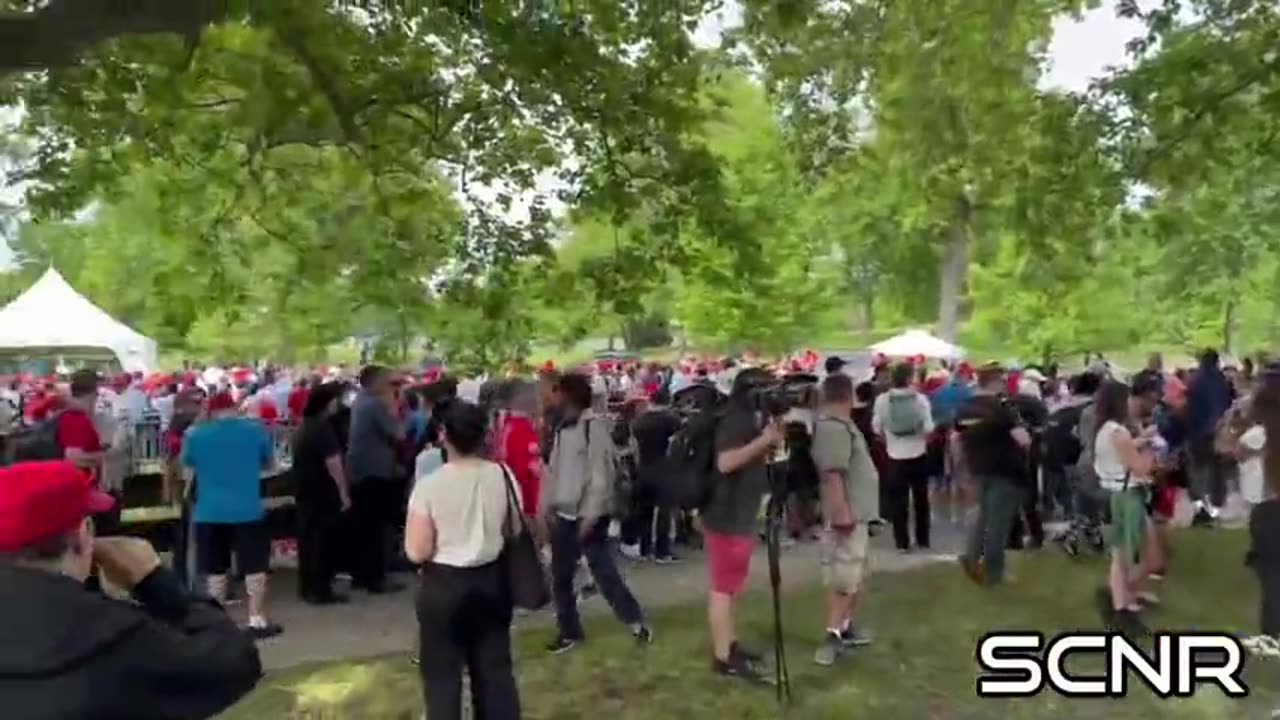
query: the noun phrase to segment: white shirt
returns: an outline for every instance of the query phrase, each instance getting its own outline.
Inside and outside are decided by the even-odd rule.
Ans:
[[[1260,451],[1266,446],[1266,434],[1263,425],[1253,425],[1240,437],[1239,442],[1246,450],[1251,451],[1250,456],[1240,463],[1240,477],[1241,493],[1244,500],[1251,505],[1261,503],[1265,498],[1262,455]]]
[[[447,463],[429,475],[416,481],[409,503],[409,513],[430,517],[436,527],[436,547],[431,562],[456,567],[477,567],[494,561],[499,557],[505,542],[503,529],[509,502],[505,476],[500,465],[490,462],[471,459]]]
[[[174,409],[175,395],[165,395],[155,399],[153,405],[160,417],[161,425],[161,429],[167,429],[172,419]]]
[[[1115,491],[1125,488],[1125,477],[1130,476],[1130,484],[1143,481],[1131,475],[1122,460],[1115,439],[1121,434],[1132,438],[1132,435],[1128,429],[1114,420],[1109,420],[1099,430],[1095,440],[1094,469],[1102,488]]]
[[[121,397],[124,414],[131,422],[136,423],[140,422],[147,411],[149,403],[146,393],[136,383],[129,386]]]
[[[476,404],[479,400],[480,390],[484,380],[472,378],[460,381],[457,391],[457,397],[469,403]]]
[[[906,460],[921,457],[927,452],[927,435],[935,429],[930,406],[926,395],[913,389],[894,388],[877,396],[873,407],[872,424],[873,431],[884,439],[889,458],[896,460]],[[900,396],[908,393],[913,394],[923,421],[921,432],[913,435],[897,435],[887,431],[889,420],[889,403],[891,394]]]
[[[202,374],[202,378],[206,391],[215,387],[225,378],[225,373],[221,368],[215,367],[207,367]]]

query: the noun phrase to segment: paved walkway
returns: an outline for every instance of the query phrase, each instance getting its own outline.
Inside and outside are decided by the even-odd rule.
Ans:
[[[273,618],[285,626],[286,633],[259,646],[266,670],[276,670],[311,662],[332,661],[409,651],[416,645],[416,623],[412,607],[412,589],[388,596],[372,596],[359,592],[352,593],[351,604],[318,608],[299,603],[294,596],[295,581],[292,571],[282,571],[274,575],[274,597],[271,602]],[[623,571],[643,607],[652,609],[694,601],[705,594],[705,566],[700,555],[692,555],[679,565],[661,566],[644,563],[623,562]],[[902,554],[893,549],[888,527],[873,540],[873,567],[876,572],[895,572],[936,562],[954,560],[959,534],[956,525],[943,519],[935,525],[933,552]],[[805,586],[817,582],[819,575],[817,544],[799,544],[783,551],[782,566],[783,587]],[[764,546],[757,549],[751,568],[750,588],[768,588],[768,570]],[[517,618],[516,627],[546,626],[554,621],[550,610]],[[588,600],[582,608],[585,615],[608,612],[608,605],[599,597]],[[243,605],[232,606],[232,615],[243,615]],[[410,583],[410,575],[399,578]]]

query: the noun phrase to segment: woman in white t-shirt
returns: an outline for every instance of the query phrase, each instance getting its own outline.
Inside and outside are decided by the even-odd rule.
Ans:
[[[513,605],[499,558],[504,548],[507,513],[519,518],[520,508],[502,466],[481,458],[488,429],[485,411],[472,404],[457,400],[444,415],[442,440],[449,460],[428,476],[417,479],[409,502],[405,534],[405,554],[413,562],[422,564],[421,581],[416,599],[421,661],[419,665],[428,715],[433,718],[462,718],[462,671],[468,672],[476,717],[485,720],[515,720],[521,715],[512,665],[510,635]]]
[[[1259,423],[1248,428],[1237,441],[1236,454],[1239,464],[1239,472],[1241,495],[1249,510],[1266,499],[1262,456],[1266,443],[1266,432],[1264,426]]]
[[[1094,448],[1094,469],[1102,489],[1110,492],[1111,526],[1111,560],[1108,581],[1109,593],[1100,592],[1098,599],[1099,611],[1110,628],[1123,632],[1146,632],[1138,613],[1143,601],[1155,603],[1155,596],[1141,591],[1141,584],[1148,576],[1143,549],[1149,520],[1147,504],[1154,461],[1147,436],[1137,437],[1131,429],[1130,391],[1127,385],[1110,379],[1100,387],[1095,397],[1095,408],[1098,431]]]

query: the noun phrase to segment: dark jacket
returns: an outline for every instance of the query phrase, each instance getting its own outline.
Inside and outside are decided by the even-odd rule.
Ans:
[[[1229,382],[1216,364],[1202,362],[1188,390],[1187,403],[1188,432],[1191,437],[1200,438],[1213,435],[1220,420],[1230,407],[1232,402],[1232,392]]]
[[[160,567],[134,589],[139,604],[118,601],[89,590],[71,578],[47,572],[5,565],[0,567],[0,701],[1,715],[28,720],[144,720],[209,718],[225,710],[253,688],[261,676],[260,658],[253,643],[215,603],[187,599],[170,570]]]

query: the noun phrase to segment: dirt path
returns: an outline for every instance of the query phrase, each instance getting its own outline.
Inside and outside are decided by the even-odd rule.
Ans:
[[[370,596],[361,592],[352,593],[352,602],[342,606],[318,608],[299,603],[293,594],[295,580],[292,571],[284,570],[273,575],[272,617],[287,628],[281,637],[260,644],[264,666],[271,671],[311,662],[330,661],[409,651],[415,646],[416,625],[412,605],[412,589],[390,596]],[[700,555],[692,555],[679,564],[666,566],[623,562],[623,570],[634,593],[645,608],[657,608],[693,601],[705,594],[705,565]],[[934,552],[901,554],[894,549],[886,531],[875,538],[872,562],[876,572],[893,572],[954,558],[958,532],[954,524],[943,521],[935,531]],[[783,551],[782,574],[784,587],[810,585],[819,579],[818,550],[816,544],[800,544]],[[765,588],[769,585],[765,548],[759,547],[753,560],[749,588]],[[554,614],[548,610],[517,618],[517,627],[550,626]],[[608,613],[608,605],[597,596],[583,603],[584,614]],[[232,615],[243,615],[244,607],[232,606]],[[401,576],[400,580],[410,584],[412,576]],[[345,583],[338,590],[346,592]]]

